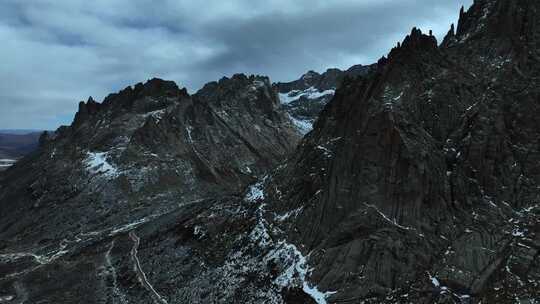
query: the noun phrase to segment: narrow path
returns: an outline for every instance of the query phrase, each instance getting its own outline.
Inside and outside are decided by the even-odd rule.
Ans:
[[[156,303],[169,304],[154,288],[149,282],[145,273],[142,269],[138,256],[138,250],[140,243],[140,239],[133,230],[129,234],[130,239],[134,242],[134,246],[132,248],[131,252],[131,256],[134,262],[134,267],[138,278],[141,283],[146,289],[152,293],[152,297]]]
[[[211,198],[203,198],[177,204],[168,210],[144,217],[125,224],[110,227],[95,231],[83,232],[76,235],[71,239],[64,239],[58,244],[57,249],[41,254],[35,253],[43,250],[43,248],[34,249],[34,252],[0,252],[0,265],[5,264],[10,264],[15,263],[24,258],[31,257],[35,262],[35,264],[18,271],[14,270],[10,273],[0,273],[0,282],[12,279],[12,278],[22,276],[35,271],[46,265],[51,264],[70,252],[75,245],[87,247],[99,241],[119,235],[135,229],[142,225],[164,216],[168,215],[181,209],[181,208],[200,203],[210,199]]]

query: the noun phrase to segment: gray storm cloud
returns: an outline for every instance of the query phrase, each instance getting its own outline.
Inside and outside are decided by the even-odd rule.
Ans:
[[[295,79],[309,69],[322,71],[330,67],[346,68],[355,64],[370,64],[383,55],[414,26],[427,30],[432,29],[439,38],[448,30],[451,22],[455,22],[461,5],[468,7],[473,0],[417,0],[265,1],[197,1],[95,0],[5,0],[0,3],[0,38],[3,43],[0,53],[2,60],[0,67],[0,128],[23,128],[54,129],[60,125],[70,123],[79,101],[91,95],[100,100],[107,94],[152,77],[170,79],[194,92],[206,82],[239,72],[269,75],[275,82]]]

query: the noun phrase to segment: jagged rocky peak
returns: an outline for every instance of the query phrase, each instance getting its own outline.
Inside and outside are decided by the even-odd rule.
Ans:
[[[297,80],[285,83],[280,82],[273,85],[274,89],[278,91],[281,104],[290,116],[293,122],[301,132],[305,134],[311,130],[314,122],[317,118],[320,112],[331,99],[334,95],[335,91],[341,84],[345,77],[355,77],[365,75],[372,69],[374,65],[367,66],[359,65],[355,65],[345,71],[335,68],[327,69],[324,73],[320,74],[314,71],[309,71]]]
[[[447,47],[451,44],[450,43],[454,42],[456,38],[455,27],[454,23],[452,23],[450,29],[444,38],[442,43],[441,44],[442,47]]]
[[[526,41],[525,37],[534,35],[537,24],[538,8],[534,0],[506,1],[482,0],[475,0],[472,6],[467,11],[462,7],[454,39],[451,39],[453,35],[450,32],[446,40],[453,42],[454,44],[468,40],[496,39],[504,47],[516,47]],[[447,43],[447,46],[453,44]]]
[[[140,91],[140,96],[171,96],[184,95],[188,95],[186,89],[180,89],[174,81],[168,81],[157,78],[153,78],[142,84],[140,83],[135,86],[135,91]]]
[[[491,14],[494,3],[493,1],[481,1],[475,0],[472,6],[466,11],[463,5],[460,10],[457,29],[453,23],[449,31],[443,40],[442,46],[447,47],[478,34],[481,30],[486,30],[489,16]]]
[[[489,15],[493,12],[493,6],[495,3],[495,1],[487,0],[475,0],[472,6],[466,11],[463,6],[461,7],[458,22],[456,35],[460,38],[462,38],[466,35],[470,35],[477,30],[485,27],[488,20]]]
[[[262,111],[263,115],[272,121],[276,120],[280,121],[284,118],[280,115],[276,115],[276,111],[279,107],[279,100],[277,95],[272,88],[270,80],[267,76],[238,74],[234,74],[231,78],[224,77],[217,82],[211,82],[207,84],[194,95],[195,100],[202,99],[212,104],[230,109],[238,108],[240,107],[244,109],[248,112],[254,113]]]
[[[81,101],[79,104],[77,113],[75,115],[73,123],[75,125],[80,124],[84,121],[90,116],[98,112],[100,108],[101,105],[94,100],[93,97],[90,96],[87,101],[88,102]]]
[[[180,89],[174,81],[168,81],[157,78],[153,78],[144,83],[139,83],[133,86],[129,86],[117,93],[110,94],[104,99],[102,103],[97,103],[91,96],[86,103],[80,102],[78,111],[75,116],[72,126],[76,128],[92,117],[99,113],[108,113],[114,116],[126,113],[135,113],[142,114],[162,109],[189,97],[189,95],[186,88]]]
[[[204,85],[196,94],[202,96],[213,98],[218,94],[239,94],[243,93],[247,90],[260,89],[271,89],[271,85],[269,77],[265,76],[255,75],[247,75],[241,73],[235,74],[231,77],[222,77],[219,81],[215,82],[210,82]]]
[[[122,108],[136,111],[137,112],[151,111],[148,107],[152,108],[157,106],[148,105],[157,100],[162,103],[172,102],[173,99],[189,98],[189,95],[186,88],[180,89],[174,81],[168,81],[157,78],[153,78],[144,83],[139,83],[133,86],[126,87],[125,89],[115,94],[111,94],[104,99],[103,104],[116,108]]]
[[[398,43],[396,47],[392,49],[388,56],[388,60],[392,60],[397,57],[405,57],[409,56],[413,53],[431,52],[432,51],[437,50],[438,46],[436,37],[433,36],[431,30],[428,35],[422,33],[421,29],[414,27],[411,31],[411,33],[405,37],[402,43]],[[379,60],[379,63],[383,65],[387,62],[386,58]]]
[[[352,76],[364,75],[369,71],[372,66],[355,65],[345,71],[335,68],[329,68],[323,74],[313,71],[309,71],[296,80],[289,82],[280,82],[273,85],[281,93],[289,93],[295,91],[303,91],[312,88],[322,92],[328,90],[335,90],[339,85],[345,75]]]
[[[402,44],[402,48],[437,48],[437,40],[433,35],[431,29],[428,36],[422,33],[421,29],[413,28],[410,35],[405,38]]]
[[[300,79],[307,83],[312,82],[314,78],[319,77],[322,75],[312,70],[311,70],[309,71],[303,75],[302,75]]]

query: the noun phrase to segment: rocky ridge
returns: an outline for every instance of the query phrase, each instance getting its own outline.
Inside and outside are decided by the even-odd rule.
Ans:
[[[101,104],[91,99],[81,103],[72,125],[41,136],[39,150],[23,159],[2,175],[0,194],[2,223],[0,248],[1,288],[0,299],[5,302],[22,301],[56,303],[118,301],[137,299],[151,287],[137,257],[139,244],[145,244],[132,230],[148,222],[164,220],[179,211],[194,205],[197,212],[226,197],[233,196],[279,163],[293,150],[300,136],[285,114],[279,108],[279,101],[267,77],[236,75],[207,85],[193,96],[179,88],[173,82],[153,79],[110,95]],[[117,290],[107,288],[112,274],[122,276],[122,270],[111,265],[118,262],[111,251],[121,251],[136,264],[138,271],[129,275],[128,283],[141,289],[136,293],[117,298]],[[56,275],[65,276],[65,280],[58,280],[37,284],[33,281]],[[103,264],[94,259],[89,256],[95,254],[104,257]]]
[[[292,121],[303,134],[308,133],[313,128],[313,124],[324,107],[333,97],[337,88],[338,88],[345,77],[355,77],[367,74],[374,66],[368,66],[356,65],[344,71],[337,69],[329,69],[325,72],[321,74],[314,71],[310,71],[303,75],[297,80],[290,82],[282,82],[276,83],[272,86],[278,91],[280,99],[284,109],[290,116]]]
[[[415,29],[388,56],[381,59],[375,72],[357,81],[347,81],[322,113],[312,132],[303,141],[294,158],[276,173],[266,189],[270,216],[276,214],[272,223],[285,231],[282,235],[310,255],[309,265],[314,269],[311,279],[322,290],[339,291],[326,299],[333,303],[534,303],[539,299],[540,189],[538,132],[539,94],[538,79],[540,64],[537,56],[539,39],[538,1],[476,1],[467,12],[462,10],[457,32],[451,30],[439,48],[434,37]]]
[[[266,78],[239,75],[211,84],[192,96],[168,83],[154,80],[113,96],[99,105],[91,100],[83,105],[72,126],[43,137],[40,152],[26,158],[2,175],[0,198],[2,224],[0,236],[0,300],[6,302],[85,303],[536,303],[540,298],[540,220],[539,120],[540,30],[538,1],[477,0],[468,11],[463,10],[456,30],[451,30],[439,47],[435,38],[415,29],[365,76],[345,78],[309,133],[291,154],[299,137]],[[45,161],[55,164],[46,170]],[[175,167],[180,174],[169,173]]]

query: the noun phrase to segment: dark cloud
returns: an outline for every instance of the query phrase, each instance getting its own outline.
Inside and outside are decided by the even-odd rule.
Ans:
[[[370,64],[383,55],[415,25],[427,31],[431,28],[439,38],[448,30],[450,22],[455,22],[460,5],[469,6],[473,0],[324,0],[225,1],[139,0],[3,0],[0,4],[0,38],[3,43],[0,53],[2,59],[0,91],[0,128],[53,128],[70,122],[79,100],[92,96],[101,100],[106,94],[155,76],[174,80],[194,92],[206,82],[239,72],[269,75],[275,81],[293,80],[309,69],[322,71],[330,67],[346,68],[355,64]]]

